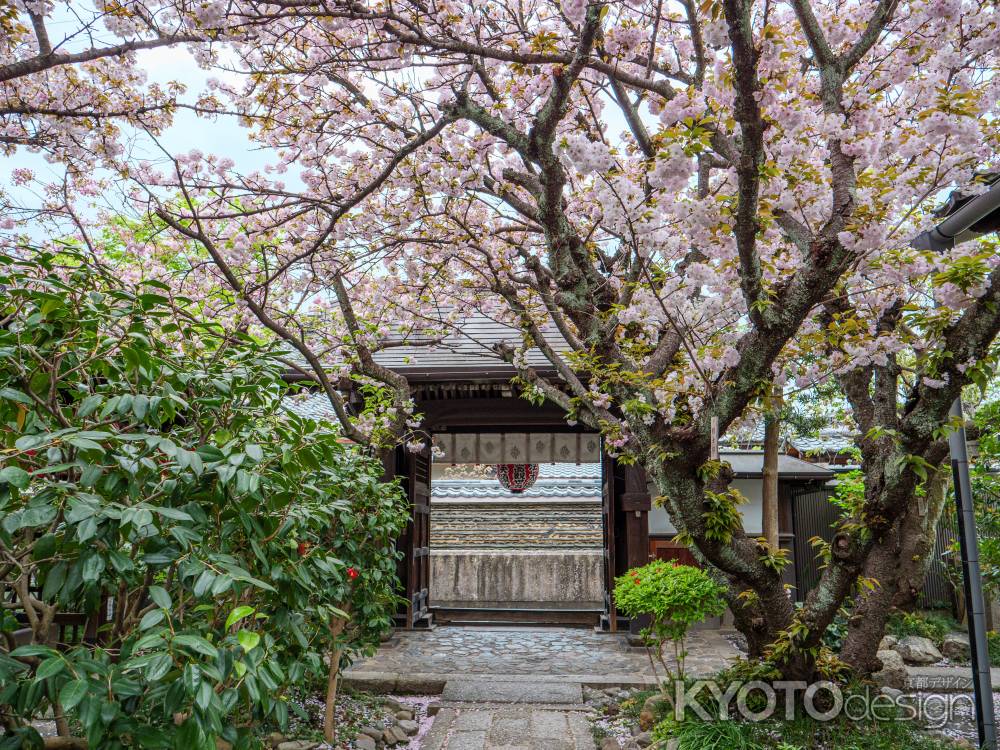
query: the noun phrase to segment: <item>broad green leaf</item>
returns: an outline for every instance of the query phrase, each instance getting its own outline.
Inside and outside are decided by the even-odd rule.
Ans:
[[[30,479],[28,472],[16,466],[8,466],[0,470],[0,482],[6,482],[20,489],[24,489],[28,486]]]
[[[66,667],[66,661],[60,656],[47,658],[39,664],[36,670],[36,679],[41,680],[47,679],[63,671]]]
[[[86,695],[87,691],[87,681],[80,679],[68,681],[59,692],[59,701],[64,711],[69,711],[76,707]]]
[[[96,394],[87,397],[80,402],[77,411],[77,417],[82,419],[91,415],[103,401],[103,396]]]
[[[172,640],[173,644],[190,648],[195,651],[211,658],[215,658],[217,654],[217,648],[203,637],[191,634],[182,634],[175,636]]]
[[[162,609],[155,609],[146,613],[141,619],[139,625],[139,630],[146,630],[155,626],[162,622],[165,617],[165,615]]]
[[[155,682],[159,680],[169,672],[173,666],[173,659],[169,654],[163,653],[152,655],[146,666],[144,675],[147,680],[151,682]]]
[[[235,623],[253,614],[256,610],[252,607],[244,605],[234,608],[227,618],[225,624],[225,629],[227,630]]]
[[[0,399],[8,400],[29,405],[33,403],[31,398],[27,395],[20,391],[9,387],[0,388]]]
[[[237,640],[244,650],[245,652],[249,652],[259,645],[261,638],[259,634],[255,632],[246,630],[240,630],[237,634]]]
[[[170,594],[161,586],[154,585],[149,587],[149,596],[156,605],[164,609],[169,610],[172,604]]]
[[[58,653],[56,650],[46,646],[36,645],[25,645],[17,648],[10,652],[8,656],[15,657],[57,657]]]
[[[96,582],[105,568],[105,561],[103,557],[98,554],[90,554],[83,563],[81,575],[84,582],[89,583]]]

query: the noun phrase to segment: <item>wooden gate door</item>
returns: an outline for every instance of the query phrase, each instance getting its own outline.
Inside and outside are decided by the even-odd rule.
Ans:
[[[406,626],[411,628],[429,617],[430,547],[430,494],[431,460],[429,451],[409,454],[407,490],[412,512],[409,533],[409,555],[406,582],[407,616]]]
[[[617,614],[613,596],[614,580],[616,575],[615,510],[615,499],[616,489],[614,460],[606,455],[602,459],[602,503],[604,554],[604,575],[605,579],[604,608],[605,627],[612,632],[617,632]]]

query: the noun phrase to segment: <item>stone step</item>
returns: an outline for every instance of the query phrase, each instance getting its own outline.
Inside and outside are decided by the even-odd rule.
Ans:
[[[583,691],[581,682],[559,681],[503,681],[469,678],[449,679],[442,693],[442,701],[460,703],[542,704],[549,705],[583,705]]]

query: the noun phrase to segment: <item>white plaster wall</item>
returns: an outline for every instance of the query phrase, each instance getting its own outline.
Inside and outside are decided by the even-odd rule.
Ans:
[[[749,501],[739,507],[743,520],[744,530],[751,534],[758,534],[762,532],[762,479],[735,479],[730,486],[737,488]],[[676,529],[670,521],[665,509],[654,505],[649,514],[649,533],[656,535],[671,535],[676,533]]]

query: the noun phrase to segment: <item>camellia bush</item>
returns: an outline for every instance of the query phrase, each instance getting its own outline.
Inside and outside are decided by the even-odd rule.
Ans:
[[[629,617],[648,619],[648,625],[642,632],[651,653],[665,670],[668,682],[674,679],[684,679],[685,639],[691,627],[709,617],[718,616],[725,612],[724,588],[700,568],[657,560],[645,566],[632,569],[616,579],[614,597],[616,609]],[[665,650],[670,643],[677,670],[676,675],[666,660]]]
[[[374,651],[396,608],[394,539],[409,517],[399,487],[381,482],[383,464],[328,429],[283,410],[282,367],[267,346],[198,319],[193,304],[150,282],[131,290],[74,254],[37,254],[32,258],[0,257],[0,564],[3,608],[0,645],[0,747],[178,748],[257,747],[268,729],[287,727],[290,712],[302,711],[290,698],[291,689],[321,678],[330,683],[325,731],[332,738],[337,673],[356,653]],[[54,716],[60,738],[42,741],[30,722]]]

